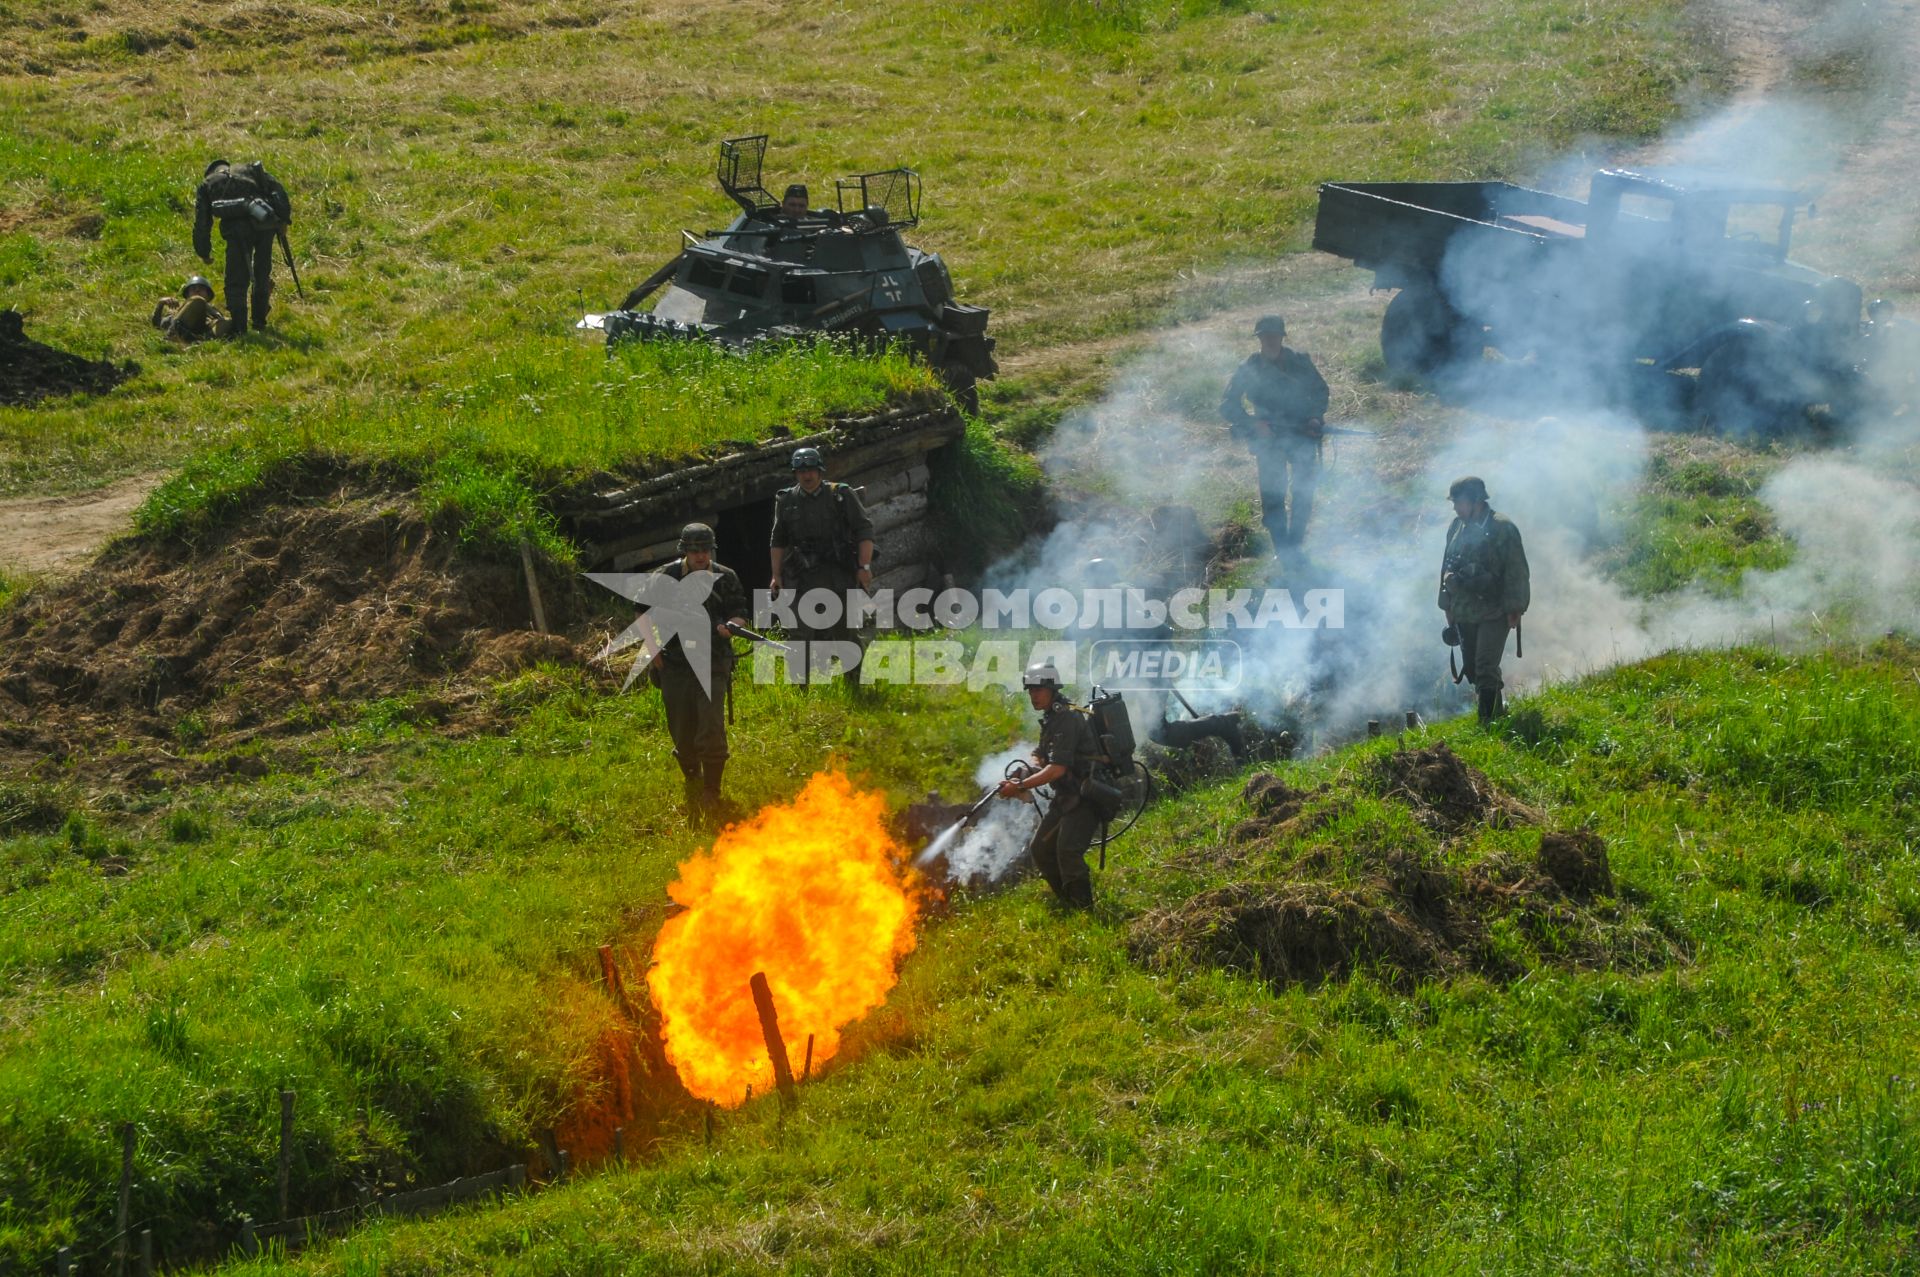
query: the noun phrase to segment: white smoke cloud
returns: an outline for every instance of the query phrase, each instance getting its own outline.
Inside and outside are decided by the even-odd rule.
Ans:
[[[915,860],[925,867],[944,854],[947,877],[954,882],[998,881],[1020,857],[1039,822],[1039,812],[1033,804],[1011,800],[990,802],[975,825],[963,828],[956,826],[935,837]],[[981,790],[1002,780],[1010,762],[1027,760],[1037,746],[1029,743],[981,759],[973,779]]]

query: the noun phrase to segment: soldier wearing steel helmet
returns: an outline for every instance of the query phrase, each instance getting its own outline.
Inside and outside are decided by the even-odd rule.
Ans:
[[[1054,797],[1026,849],[1035,866],[1061,903],[1075,910],[1093,906],[1091,878],[1085,857],[1102,821],[1082,793],[1098,755],[1099,745],[1091,719],[1074,707],[1062,690],[1060,672],[1049,662],[1036,662],[1027,669],[1022,679],[1032,706],[1042,714],[1040,742],[1032,758],[1033,766],[1025,775],[1003,781],[998,791],[1001,798],[1032,801],[1031,791],[1050,784]]]
[[[1492,511],[1485,483],[1478,476],[1464,476],[1451,484],[1448,495],[1456,516],[1449,527],[1440,578],[1438,603],[1449,621],[1443,638],[1461,648],[1462,669],[1456,681],[1467,681],[1477,689],[1479,723],[1489,724],[1504,711],[1501,663],[1509,630],[1517,629],[1530,603],[1530,576],[1520,532],[1508,518]]]
[[[1261,349],[1244,360],[1230,380],[1219,408],[1233,438],[1249,447],[1256,462],[1261,503],[1261,517],[1277,553],[1304,540],[1318,478],[1329,388],[1308,355],[1285,346],[1286,326],[1282,316],[1265,315],[1253,327]]]
[[[831,591],[840,599],[840,623],[817,628],[801,624],[795,635],[809,643],[852,639],[855,630],[847,613],[846,595],[850,589],[871,589],[874,548],[872,523],[856,492],[846,484],[825,480],[825,462],[817,447],[801,447],[792,454],[791,463],[796,483],[777,494],[770,543],[771,577],[768,589],[774,597],[792,589],[803,599],[811,590]]]
[[[668,730],[685,783],[685,799],[690,816],[713,816],[720,808],[722,779],[729,754],[724,700],[730,687],[734,655],[729,624],[745,625],[750,611],[748,596],[735,571],[715,561],[715,535],[710,525],[694,522],[683,527],[677,547],[681,557],[656,571],[680,581],[695,573],[712,573],[714,582],[704,604],[713,632],[699,643],[673,636],[663,646],[654,640],[647,645],[653,656],[652,671],[662,694]],[[707,673],[704,687],[695,665]]]
[[[215,292],[210,282],[204,276],[194,275],[185,280],[178,297],[163,297],[157,304],[151,318],[152,325],[170,336],[189,342],[229,335],[232,323],[214,304]]]

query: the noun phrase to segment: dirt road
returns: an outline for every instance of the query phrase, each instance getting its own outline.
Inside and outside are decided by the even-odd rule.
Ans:
[[[59,574],[80,569],[110,538],[130,530],[133,512],[165,476],[159,473],[127,478],[90,493],[67,497],[18,499],[0,502],[0,569],[39,574]]]

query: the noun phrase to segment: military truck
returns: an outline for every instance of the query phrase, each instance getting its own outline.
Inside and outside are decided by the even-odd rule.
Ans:
[[[901,232],[918,225],[922,183],[914,170],[901,167],[837,180],[834,205],[791,216],[761,184],[766,134],[722,141],[716,179],[741,212],[728,227],[699,236],[682,231],[682,251],[632,290],[613,313],[586,316],[581,326],[604,329],[609,346],[628,340],[707,340],[740,349],[770,339],[809,339],[819,334],[842,334],[866,343],[903,342],[937,372],[966,409],[978,411],[977,381],[995,376],[994,339],[986,333],[989,310],[958,302],[943,258],[907,245]],[[664,292],[650,312],[638,308],[662,288]]]
[[[1726,434],[1769,435],[1806,424],[1817,407],[1833,418],[1848,418],[1872,402],[1863,369],[1875,347],[1858,284],[1788,260],[1795,219],[1815,212],[1808,192],[1735,181],[1680,181],[1649,172],[1609,169],[1595,174],[1585,202],[1501,182],[1327,183],[1321,187],[1313,245],[1374,272],[1376,287],[1396,289],[1381,324],[1381,349],[1388,370],[1420,379],[1465,375],[1492,350],[1508,361],[1530,361],[1547,376],[1639,404],[1658,398],[1677,404]]]

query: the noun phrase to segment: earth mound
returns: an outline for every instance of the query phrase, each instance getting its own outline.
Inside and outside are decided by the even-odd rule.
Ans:
[[[16,310],[0,310],[0,405],[29,406],[46,397],[80,393],[101,394],[140,372],[137,364],[128,361],[117,365],[109,360],[92,360],[53,348],[25,336],[23,318]]]
[[[266,770],[249,743],[313,731],[388,697],[397,716],[455,731],[484,726],[493,701],[485,687],[545,661],[584,665],[599,637],[586,631],[587,604],[570,576],[545,575],[539,583],[552,634],[534,632],[526,580],[520,565],[486,562],[458,552],[454,537],[423,523],[408,495],[350,476],[314,476],[307,491],[239,518],[217,541],[199,547],[134,538],[110,546],[88,571],[65,583],[26,595],[0,615],[0,768],[18,773],[52,765],[136,784],[159,784],[212,772]]]
[[[1268,772],[1251,777],[1242,795],[1250,814],[1231,830],[1222,846],[1181,856],[1183,866],[1225,870],[1235,878],[1134,920],[1127,941],[1133,959],[1157,970],[1195,964],[1247,971],[1278,987],[1319,984],[1363,969],[1404,990],[1430,979],[1468,973],[1510,980],[1540,962],[1583,967],[1650,968],[1683,959],[1683,947],[1648,923],[1615,886],[1603,840],[1591,831],[1543,832],[1531,858],[1495,851],[1463,864],[1437,850],[1347,844],[1312,837],[1353,810],[1357,800],[1328,786],[1300,790]],[[1445,744],[1389,756],[1363,783],[1409,805],[1427,828],[1453,838],[1477,830],[1542,824],[1543,817],[1460,759]]]

